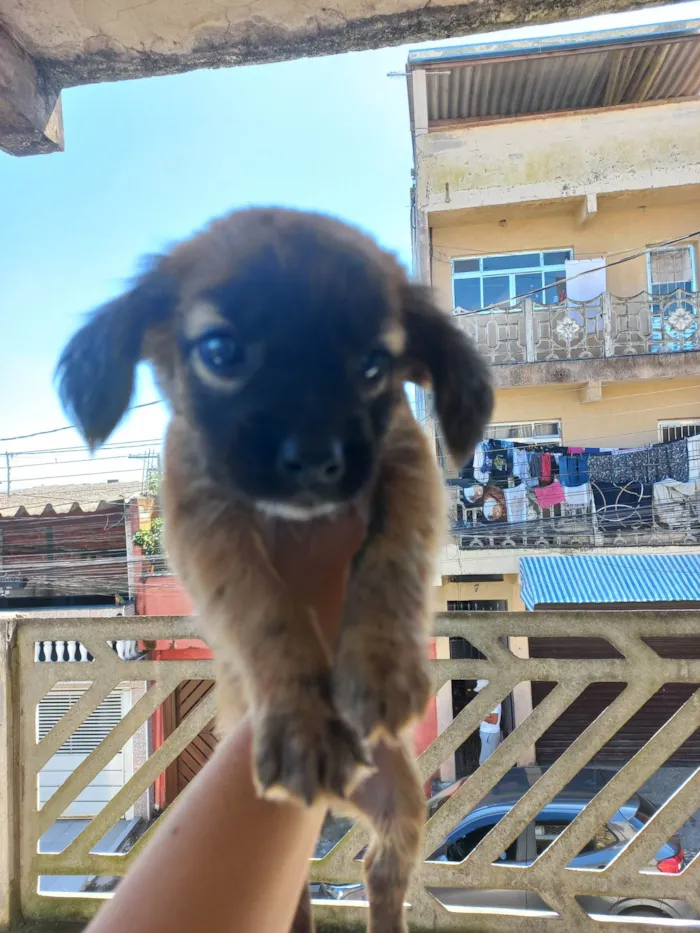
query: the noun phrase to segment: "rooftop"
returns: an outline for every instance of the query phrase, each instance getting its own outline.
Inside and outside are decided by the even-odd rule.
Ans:
[[[425,69],[427,73],[428,118],[429,122],[502,118],[549,112],[602,108],[700,96],[700,19],[689,22],[575,34],[571,36],[464,45],[410,52],[408,70]]]
[[[9,496],[5,493],[0,493],[0,518],[10,518],[30,515],[73,514],[96,512],[130,500],[141,493],[142,486],[140,482],[122,482],[86,484],[53,485],[30,487],[12,492]]]

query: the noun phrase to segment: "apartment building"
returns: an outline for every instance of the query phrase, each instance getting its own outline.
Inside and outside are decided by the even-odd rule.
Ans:
[[[450,490],[452,527],[437,586],[438,609],[479,610],[692,606],[700,601],[700,339],[698,335],[698,249],[700,229],[700,22],[410,52],[407,70],[414,159],[413,222],[414,263],[421,280],[431,284],[490,363],[497,397],[492,423],[473,463],[459,473],[449,459],[430,415],[430,396],[419,396]],[[544,735],[537,760],[555,759],[583,721],[575,710],[559,733]],[[515,697],[511,715],[518,722],[546,693],[546,685],[527,686]],[[438,703],[438,720],[449,720],[462,702],[453,685]],[[438,638],[439,657],[473,649]],[[511,650],[536,654],[543,646],[517,637]],[[650,710],[642,726],[650,730],[656,713]],[[700,640],[687,649],[696,658]],[[546,650],[567,651],[565,643]]]

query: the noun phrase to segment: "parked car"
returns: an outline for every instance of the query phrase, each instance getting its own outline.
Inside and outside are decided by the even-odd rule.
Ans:
[[[609,781],[615,771],[586,767],[537,816],[500,857],[503,864],[526,866],[535,861]],[[512,768],[475,808],[463,818],[428,860],[461,862],[541,776],[546,767]],[[589,842],[569,864],[571,868],[604,869],[655,813],[656,809],[645,797],[634,793],[595,834]],[[447,908],[493,908],[552,912],[550,908],[533,891],[430,887],[429,891]],[[641,916],[693,920],[700,918],[685,902],[673,900],[664,901],[650,897],[626,897],[585,896],[578,899],[581,905],[590,915]],[[661,846],[645,871],[678,874],[685,866],[685,857],[678,837],[674,836]],[[312,898],[322,900],[366,900],[363,884],[324,884],[312,884]],[[428,814],[433,815],[468,779],[461,779],[428,800]]]

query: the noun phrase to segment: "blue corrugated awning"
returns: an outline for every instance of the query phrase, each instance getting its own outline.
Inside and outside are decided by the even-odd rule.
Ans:
[[[672,555],[641,554],[637,555],[587,555],[524,557],[520,559],[521,596],[528,611],[541,604],[623,603],[700,601],[700,554]]]

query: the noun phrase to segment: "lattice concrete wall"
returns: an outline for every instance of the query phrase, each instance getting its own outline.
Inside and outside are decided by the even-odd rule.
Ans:
[[[450,613],[437,616],[435,635],[466,637],[487,659],[432,661],[436,691],[450,679],[487,679],[489,683],[419,758],[421,773],[426,780],[519,683],[538,681],[556,682],[556,686],[451,799],[427,823],[424,853],[431,854],[460,819],[475,806],[590,683],[623,682],[628,687],[581,735],[462,863],[422,863],[409,893],[411,927],[417,930],[574,931],[619,929],[619,922],[591,919],[575,898],[587,894],[654,897],[683,900],[700,914],[699,856],[679,875],[641,873],[656,851],[700,805],[700,777],[696,771],[606,870],[582,871],[565,867],[597,830],[700,726],[700,694],[696,691],[545,851],[528,868],[493,863],[544,807],[640,707],[665,683],[700,684],[700,660],[663,659],[641,640],[646,636],[696,636],[700,630],[699,612],[646,612]],[[60,620],[62,638],[81,640],[95,661],[46,664],[35,661],[35,642],[47,639],[51,620],[21,621],[2,643],[2,695],[9,708],[0,734],[0,767],[7,756],[8,778],[4,800],[0,795],[0,870],[5,870],[0,898],[5,897],[5,921],[13,894],[26,919],[89,918],[100,904],[96,897],[47,897],[36,893],[39,874],[123,875],[149,837],[147,833],[127,855],[96,855],[89,850],[205,725],[215,713],[211,694],[191,713],[91,823],[61,854],[37,854],[39,837],[182,680],[213,677],[211,661],[121,661],[107,641],[197,637],[193,623],[183,618]],[[104,696],[124,680],[153,682],[148,691],[39,812],[37,808],[37,775],[44,764]],[[431,886],[535,891],[552,909],[552,913],[514,915],[500,912],[452,912],[443,907],[426,889]],[[509,638],[559,638],[574,635],[607,639],[624,658],[587,661],[516,657],[506,646]],[[355,858],[368,839],[359,823],[323,858],[311,863],[316,881],[349,882],[362,880],[362,863]],[[34,728],[36,704],[56,682],[92,682],[91,688],[38,745]],[[363,905],[341,902],[317,907],[319,922],[345,930],[366,919]],[[659,929],[658,920],[625,922],[624,930]]]

